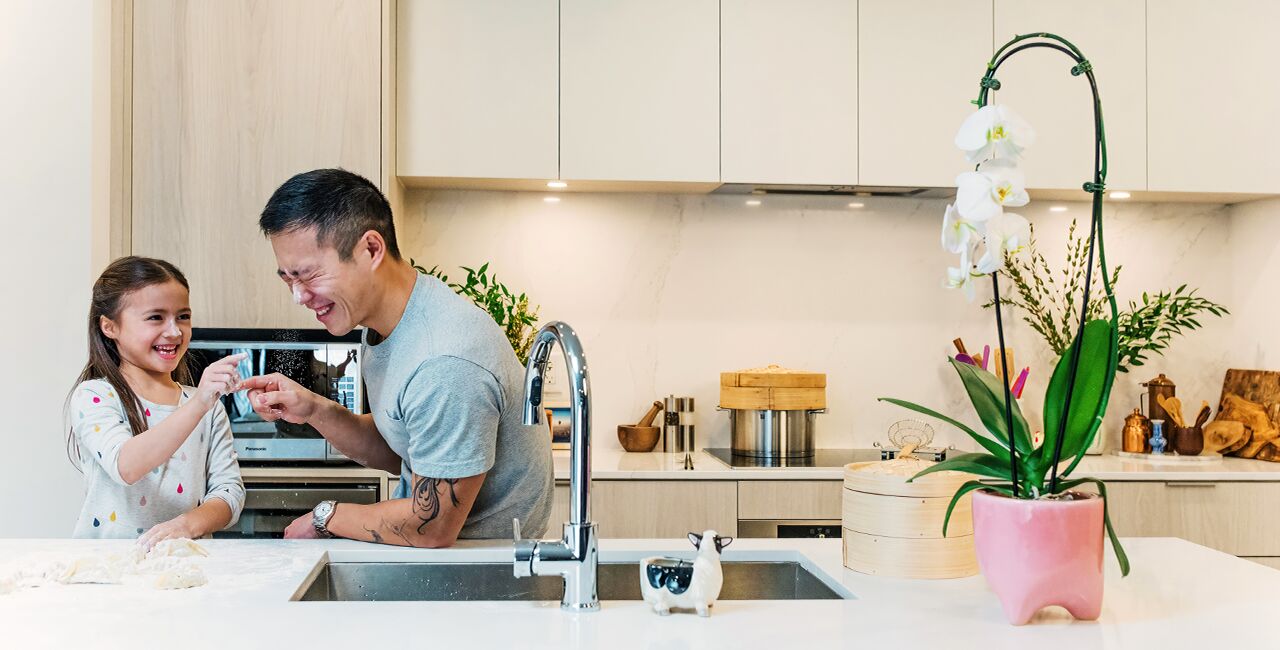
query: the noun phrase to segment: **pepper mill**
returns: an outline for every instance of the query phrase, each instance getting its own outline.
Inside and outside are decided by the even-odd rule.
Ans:
[[[1176,384],[1162,373],[1155,378],[1139,385],[1148,388],[1147,411],[1147,417],[1152,421],[1160,420],[1166,422],[1172,422],[1165,410],[1160,404],[1161,398],[1166,399],[1174,397],[1176,393]]]
[[[664,399],[665,409],[662,434],[662,442],[663,452],[672,453],[693,452],[695,444],[693,419],[695,402],[693,397],[678,397],[671,395]]]

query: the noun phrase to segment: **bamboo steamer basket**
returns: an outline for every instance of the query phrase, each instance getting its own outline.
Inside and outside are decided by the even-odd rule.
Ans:
[[[763,410],[806,410],[826,408],[826,374],[784,368],[777,365],[770,365],[765,367],[720,373],[720,407],[726,409]]]
[[[941,536],[946,509],[956,490],[975,476],[960,472],[938,472],[908,484],[906,479],[934,463],[912,457],[891,460],[849,464],[845,469],[842,511],[844,566],[865,574],[918,579],[945,579],[975,575],[979,570],[973,542],[971,493],[964,496],[953,511],[947,537]]]

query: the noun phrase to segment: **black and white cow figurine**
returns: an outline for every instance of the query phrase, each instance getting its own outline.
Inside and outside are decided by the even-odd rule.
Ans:
[[[707,530],[702,534],[690,533],[689,538],[697,550],[694,560],[690,561],[666,557],[649,557],[640,561],[641,590],[644,600],[660,615],[669,615],[671,608],[694,609],[700,616],[707,617],[719,594],[723,583],[723,575],[720,563],[722,549],[732,542],[734,538],[720,536],[713,530]]]

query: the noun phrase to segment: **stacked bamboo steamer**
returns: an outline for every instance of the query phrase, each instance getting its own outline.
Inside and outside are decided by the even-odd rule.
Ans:
[[[720,407],[726,409],[763,410],[806,410],[826,408],[826,374],[785,368],[772,364],[764,367],[721,373],[720,390]]]
[[[975,477],[967,473],[948,471],[928,475],[907,484],[906,480],[934,463],[908,456],[891,460],[849,464],[845,469],[842,516],[844,555],[844,565],[852,570],[873,575],[926,579],[939,579],[972,576],[979,570],[973,544],[972,495],[967,493],[957,504],[951,517],[947,538],[941,535],[947,507],[958,487]]]

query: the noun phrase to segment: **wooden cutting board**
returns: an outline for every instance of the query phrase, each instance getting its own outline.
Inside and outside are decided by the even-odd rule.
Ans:
[[[1224,378],[1222,391],[1218,407],[1220,410],[1226,394],[1234,394],[1262,405],[1265,409],[1271,404],[1280,402],[1280,371],[1228,369]]]

